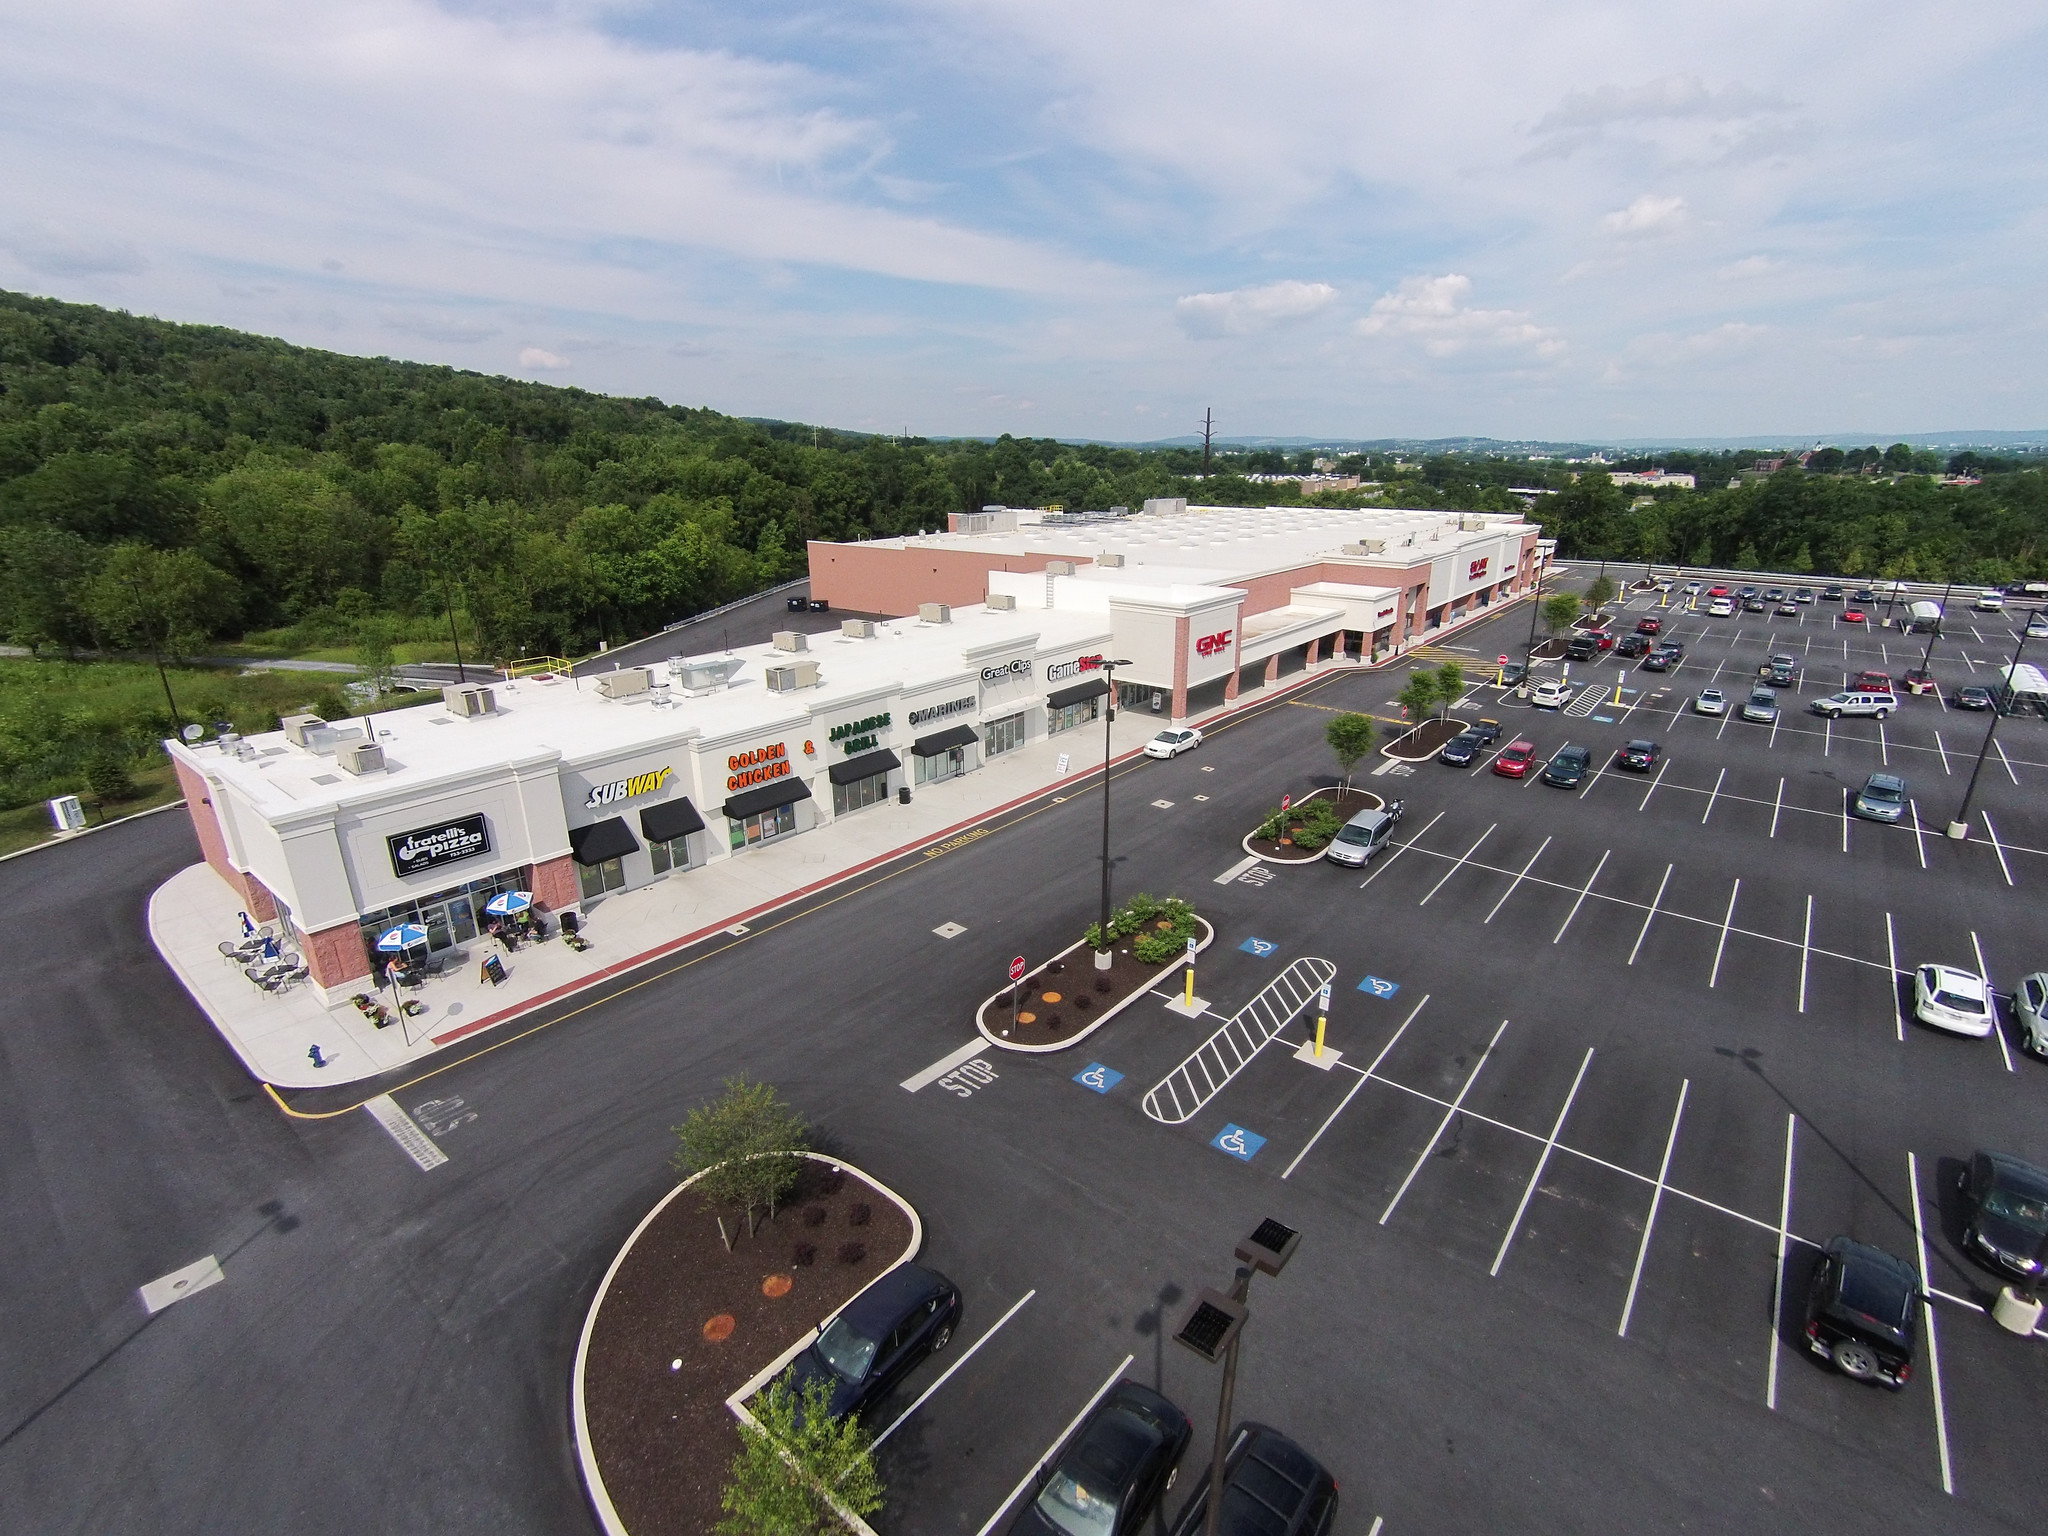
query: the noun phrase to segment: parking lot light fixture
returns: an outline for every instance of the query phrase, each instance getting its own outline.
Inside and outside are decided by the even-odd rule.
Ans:
[[[1249,1315],[1246,1304],[1254,1271],[1277,1277],[1299,1246],[1300,1231],[1267,1217],[1235,1246],[1234,1255],[1243,1267],[1238,1269],[1230,1295],[1202,1289],[1174,1338],[1213,1365],[1220,1359],[1224,1365],[1212,1453],[1204,1536],[1216,1536],[1222,1496],[1223,1472],[1230,1428],[1239,1338]]]
[[[1240,1263],[1248,1264],[1260,1272],[1272,1276],[1279,1275],[1293,1255],[1300,1242],[1300,1232],[1272,1218],[1266,1218],[1244,1239],[1236,1246],[1234,1255]]]
[[[1104,710],[1105,728],[1105,744],[1103,774],[1103,818],[1102,829],[1100,918],[1098,932],[1099,946],[1095,952],[1095,968],[1099,971],[1110,970],[1114,956],[1114,939],[1111,933],[1110,788],[1112,756],[1111,729],[1115,716],[1116,696],[1115,669],[1132,664],[1127,659],[1103,660],[1099,666],[1105,675],[1107,687]]]

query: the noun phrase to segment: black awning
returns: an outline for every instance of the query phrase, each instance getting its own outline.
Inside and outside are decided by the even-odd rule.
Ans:
[[[913,754],[922,757],[932,757],[954,748],[975,744],[980,739],[972,726],[960,725],[916,739],[912,748]]]
[[[1098,677],[1089,681],[1058,690],[1047,696],[1048,709],[1062,709],[1108,693],[1108,683],[1102,678]]]
[[[683,795],[677,799],[646,807],[639,812],[642,834],[651,842],[665,842],[705,829],[706,824],[688,797]]]
[[[900,761],[892,751],[884,749],[845,760],[830,767],[828,777],[833,784],[845,784],[876,776],[901,767]]]
[[[723,804],[722,812],[728,819],[743,820],[748,816],[812,797],[810,791],[802,778],[784,777],[736,795]]]
[[[613,817],[588,825],[569,829],[572,856],[579,864],[590,866],[637,851],[640,845],[621,817]]]

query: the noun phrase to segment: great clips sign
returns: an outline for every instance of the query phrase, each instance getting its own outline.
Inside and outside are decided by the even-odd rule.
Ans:
[[[1216,633],[1200,637],[1195,642],[1195,650],[1201,657],[1210,657],[1222,654],[1228,650],[1234,630],[1227,629]]]
[[[396,875],[407,876],[489,853],[492,846],[484,817],[480,814],[433,826],[387,837],[392,865]]]

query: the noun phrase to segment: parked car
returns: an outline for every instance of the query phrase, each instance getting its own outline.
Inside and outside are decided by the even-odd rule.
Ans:
[[[1743,720],[1755,723],[1776,723],[1779,715],[1776,692],[1772,688],[1759,686],[1752,689],[1740,710],[1740,715]]]
[[[1935,692],[1937,685],[1931,671],[1923,668],[1913,668],[1904,672],[1902,679],[1908,692],[1915,695]]]
[[[1179,1460],[1193,1433],[1188,1416],[1162,1395],[1134,1382],[1123,1381],[1098,1403],[1064,1448],[1038,1478],[1034,1498],[1010,1529],[1017,1536],[1123,1536],[1143,1530],[1154,1508],[1176,1480]]]
[[[1645,670],[1662,672],[1668,670],[1679,663],[1683,655],[1683,648],[1673,643],[1668,642],[1654,647],[1644,659],[1642,665]]]
[[[1590,767],[1590,748],[1568,744],[1554,753],[1541,776],[1544,782],[1555,787],[1574,788],[1583,780]]]
[[[1583,631],[1572,636],[1566,647],[1566,659],[1574,661],[1587,661],[1595,659],[1599,653],[1598,639],[1594,634]]]
[[[1615,646],[1615,654],[1619,657],[1634,659],[1647,654],[1653,643],[1649,635],[1638,633],[1622,637]]]
[[[830,1412],[835,1417],[859,1412],[882,1397],[919,1361],[947,1345],[964,1309],[960,1291],[938,1271],[908,1263],[884,1273],[831,1318],[811,1345],[791,1364],[798,1393],[814,1378],[831,1385]]]
[[[1571,699],[1574,690],[1570,684],[1557,680],[1550,680],[1536,686],[1531,695],[1531,703],[1536,708],[1559,709]]]
[[[1223,1491],[1217,1519],[1218,1536],[1326,1536],[1332,1528],[1340,1497],[1336,1479],[1298,1444],[1270,1427],[1247,1421],[1236,1426],[1224,1463]],[[1206,1529],[1210,1481],[1204,1476],[1171,1528],[1171,1536],[1197,1536]]]
[[[1844,716],[1872,716],[1882,721],[1896,708],[1896,697],[1888,692],[1845,690],[1813,700],[1809,707],[1811,712],[1838,719]]]
[[[1519,686],[1527,676],[1527,666],[1522,663],[1509,663],[1500,666],[1498,686],[1505,688]]]
[[[1851,687],[1860,691],[1882,692],[1889,693],[1894,691],[1893,680],[1887,672],[1866,669],[1858,674]]]
[[[1695,699],[1694,708],[1697,713],[1704,715],[1724,715],[1726,711],[1726,696],[1720,689],[1709,688],[1701,691]]]
[[[1638,621],[1635,627],[1636,633],[1647,636],[1655,636],[1660,634],[1662,627],[1661,620],[1654,616],[1645,616]]]
[[[1807,1296],[1805,1334],[1813,1351],[1852,1379],[1879,1382],[1896,1391],[1910,1379],[1920,1307],[1926,1302],[1916,1270],[1904,1260],[1842,1235],[1828,1241],[1810,1282]]]
[[[1744,611],[1748,613],[1764,613],[1768,610],[1765,602],[1757,598],[1752,598],[1745,601],[1743,605]]]
[[[1790,686],[1794,680],[1797,668],[1797,659],[1788,653],[1776,653],[1758,667],[1758,677],[1771,686],[1778,687]]]
[[[1993,590],[1988,590],[1976,597],[1973,607],[1976,611],[1993,613],[2002,611],[2005,605],[2005,600],[2002,594]]]
[[[1745,603],[1758,597],[1759,589],[1753,585],[1745,585],[1737,591],[1736,596]]]
[[[1821,598],[1826,601],[1834,601],[1838,602],[1844,600],[1844,589],[1840,586],[1831,584],[1824,588],[1821,594]]]
[[[1350,867],[1360,867],[1385,846],[1404,811],[1404,802],[1394,799],[1383,808],[1362,810],[1354,814],[1337,833],[1325,851],[1324,858],[1331,862]]]
[[[1647,772],[1654,766],[1660,755],[1660,748],[1657,742],[1647,739],[1635,739],[1628,741],[1617,753],[1615,766],[1639,772]]]
[[[1861,604],[1868,604],[1875,603],[1878,599],[1876,592],[1868,587],[1857,589],[1851,596],[1850,601]]]
[[[1704,589],[1703,584],[1697,580],[1687,584],[1682,591],[1684,595],[1690,597],[1696,597],[1701,594]]]
[[[2028,619],[2025,631],[2026,638],[2035,638],[2048,637],[2048,613],[2037,611]]]
[[[1890,823],[1899,822],[1905,814],[1908,802],[1907,783],[1902,777],[1875,771],[1868,776],[1864,785],[1852,800],[1852,810],[1858,817]]]
[[[2022,1047],[2031,1053],[2048,1059],[2048,972],[2035,972],[2023,978],[2015,992],[2016,1013],[2022,1030]]]
[[[1801,587],[1794,592],[1793,599],[1796,604],[1809,605],[1815,601],[1815,594],[1814,589],[1807,587]]]
[[[1482,750],[1484,743],[1477,733],[1468,729],[1444,743],[1437,755],[1440,761],[1453,766],[1466,766]]]
[[[1483,745],[1490,745],[1501,737],[1502,731],[1500,723],[1492,718],[1483,717],[1476,722],[1467,726],[1466,731],[1479,737]]]
[[[1978,1038],[1988,1037],[1996,1026],[1995,1011],[1984,979],[1975,973],[1939,964],[1922,964],[1914,972],[1914,1010],[1916,1019],[1937,1029]]]
[[[1990,710],[1993,706],[1993,698],[1988,689],[1975,685],[1966,685],[1957,689],[1951,700],[1952,705],[1958,709],[1977,711]]]
[[[1199,729],[1188,727],[1162,730],[1146,744],[1143,750],[1148,757],[1170,759],[1196,747],[1203,738]]]
[[[2048,1239],[2048,1173],[2016,1157],[1979,1150],[1960,1180],[1967,1210],[1962,1246],[1976,1259],[1994,1269],[2025,1279],[2041,1275],[2043,1243]]]
[[[1731,595],[1728,587],[1721,585],[1715,585],[1709,588],[1706,595],[1711,599],[1722,599]]]
[[[1732,600],[1724,598],[1711,601],[1708,611],[1710,617],[1728,617],[1733,616],[1735,610]]]
[[[1771,587],[1764,591],[1762,595],[1765,602],[1775,604],[1785,601],[1788,595],[1785,589],[1778,587]]]
[[[1866,614],[1859,608],[1852,607],[1844,610],[1840,617],[1843,623],[1861,624],[1866,623]]]
[[[1496,774],[1517,779],[1523,779],[1529,770],[1536,751],[1535,745],[1527,739],[1518,739],[1511,743],[1495,758],[1492,767]]]

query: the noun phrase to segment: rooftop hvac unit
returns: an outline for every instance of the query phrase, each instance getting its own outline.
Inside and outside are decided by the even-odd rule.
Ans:
[[[854,639],[869,639],[875,636],[875,625],[871,620],[847,619],[841,621],[841,633],[843,637]]]
[[[1071,577],[1074,573],[1074,566],[1072,562],[1060,560],[1048,561],[1044,573],[1049,577]]]
[[[726,686],[744,665],[744,658],[728,656],[690,658],[674,657],[666,665],[677,686],[686,693],[694,695],[711,692]]]
[[[1489,525],[1485,518],[1474,516],[1461,516],[1458,525],[1461,532],[1484,532]]]
[[[327,723],[319,716],[311,714],[296,714],[283,717],[280,723],[287,740],[293,745],[303,748],[307,747],[306,734],[308,729],[324,729]]]
[[[921,622],[931,624],[949,624],[952,618],[949,605],[938,603],[921,603],[919,607],[919,618]]]
[[[651,677],[647,669],[636,667],[619,669],[612,672],[599,675],[596,680],[598,692],[605,698],[617,700],[645,694],[650,689]]]
[[[990,594],[986,600],[986,606],[989,610],[1008,612],[1015,610],[1016,602],[1014,595],[1008,594]]]
[[[340,744],[336,751],[336,764],[349,773],[360,775],[382,771],[385,767],[383,749],[379,744],[365,740],[356,740]]]
[[[1111,553],[1105,552],[1097,556],[1096,563],[1099,568],[1108,569],[1122,569],[1125,565],[1125,556],[1120,553]]]
[[[772,648],[781,651],[794,653],[807,651],[807,638],[805,634],[791,631],[782,631],[772,634]]]
[[[820,680],[818,663],[814,661],[802,661],[770,667],[766,672],[766,685],[771,692],[790,692],[817,686]]]
[[[450,713],[464,717],[476,717],[496,712],[494,692],[491,688],[468,684],[443,686],[444,703]]]

